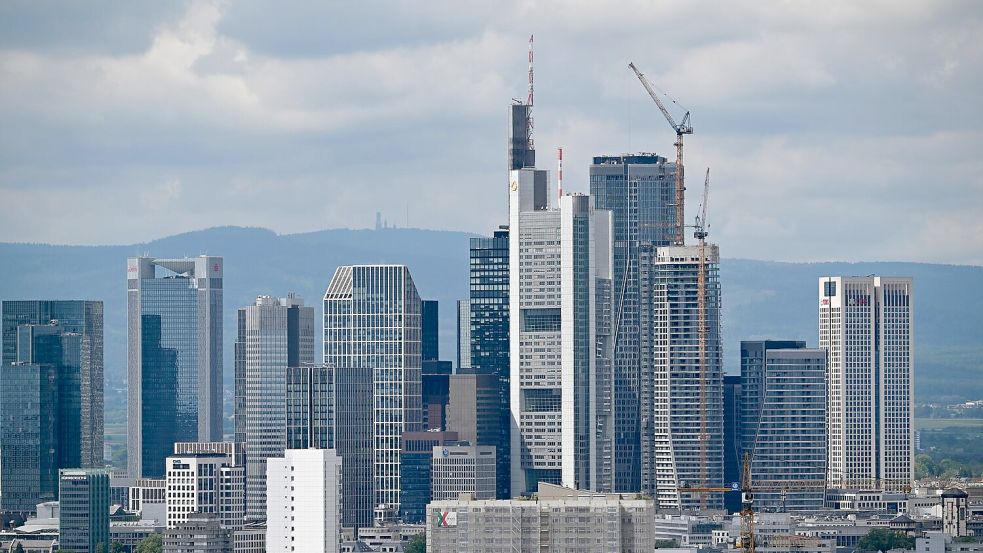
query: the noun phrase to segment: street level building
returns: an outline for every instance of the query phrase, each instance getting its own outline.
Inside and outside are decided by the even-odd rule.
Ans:
[[[541,483],[535,497],[509,500],[476,500],[466,495],[454,500],[436,501],[428,505],[427,544],[431,553],[593,553],[601,551],[614,551],[628,553],[651,553],[655,548],[653,518],[656,511],[652,500],[629,495],[592,493]]]

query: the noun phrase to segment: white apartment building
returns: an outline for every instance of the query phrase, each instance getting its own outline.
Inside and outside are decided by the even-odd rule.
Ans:
[[[268,458],[267,463],[267,520],[266,549],[267,553],[339,553],[341,540],[341,512],[342,460],[333,449],[286,449],[283,458]]]
[[[827,350],[828,422],[828,479],[830,487],[872,489],[895,491],[906,489],[913,482],[913,280],[905,277],[830,277],[819,278],[819,323],[820,347]]]
[[[511,430],[511,467],[513,497],[535,492],[539,481],[581,489],[608,491],[612,488],[613,450],[611,350],[611,212],[591,208],[589,195],[568,195],[558,199],[556,187],[545,170],[525,169],[510,172],[509,288],[510,292],[510,405],[514,426]]]
[[[701,254],[698,246],[641,247],[639,255],[639,327],[646,330],[640,335],[641,377],[639,385],[641,446],[641,473],[642,491],[656,498],[660,509],[719,509],[723,507],[723,494],[685,492],[685,487],[712,487],[723,481],[723,378],[720,315],[719,253],[716,245],[707,244],[704,251],[705,303],[705,360],[700,358],[700,313],[699,280]]]

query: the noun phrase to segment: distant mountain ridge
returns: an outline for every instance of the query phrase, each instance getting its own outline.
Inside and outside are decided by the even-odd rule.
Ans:
[[[0,299],[93,299],[105,301],[105,352],[107,385],[120,387],[126,375],[126,257],[145,254],[161,257],[180,257],[204,254],[224,256],[224,374],[227,385],[232,381],[236,310],[263,294],[281,296],[294,291],[319,313],[322,295],[338,265],[368,263],[402,263],[408,265],[423,298],[440,300],[441,358],[453,360],[456,354],[456,301],[468,296],[468,238],[477,235],[461,232],[402,229],[358,230],[340,229],[281,235],[263,228],[219,227],[171,236],[140,244],[112,246],[64,246],[37,244],[0,243]],[[728,372],[738,373],[740,339],[781,338],[806,340],[810,346],[817,343],[817,279],[821,276],[870,274],[912,276],[915,282],[915,321],[916,393],[920,400],[943,397],[983,399],[983,271],[983,267],[897,262],[829,263],[795,263],[732,259],[721,261],[725,364]]]

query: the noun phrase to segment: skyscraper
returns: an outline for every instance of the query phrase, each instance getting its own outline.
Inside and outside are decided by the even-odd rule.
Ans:
[[[532,129],[532,108],[531,99],[526,104],[515,102],[509,107],[509,128],[508,163],[509,171],[535,167],[535,151],[531,137]]]
[[[46,489],[42,492],[41,478],[42,444],[42,408],[51,401],[48,371],[36,364],[4,363],[0,367],[0,512],[32,512],[41,500],[54,500],[55,490]],[[50,453],[50,442],[45,442],[48,447],[45,451]],[[51,434],[46,432],[46,439],[50,439]]]
[[[103,301],[70,301],[29,300],[27,301],[2,301],[2,363],[10,363],[17,360],[17,327],[21,325],[47,325],[56,321],[61,333],[79,335],[77,369],[78,398],[77,414],[73,414],[73,428],[71,432],[78,435],[78,461],[64,468],[97,468],[103,466],[104,414],[103,308]]]
[[[133,477],[161,478],[164,473],[164,461],[177,441],[201,442],[220,441],[222,437],[222,257],[201,256],[187,259],[159,259],[147,257],[130,257],[127,265],[128,343],[128,474]]]
[[[741,451],[751,453],[751,478],[759,487],[754,499],[756,508],[790,510],[823,508],[826,463],[826,408],[825,381],[826,359],[824,349],[806,349],[804,341],[741,341]]]
[[[642,492],[656,497],[658,507],[668,509],[723,508],[722,495],[715,493],[701,495],[683,491],[685,486],[711,486],[723,480],[723,382],[720,316],[719,254],[716,245],[707,245],[705,252],[705,365],[700,367],[700,307],[699,288],[700,254],[698,246],[653,247],[642,244],[639,257],[639,300],[640,356],[642,361],[641,400],[641,462]]]
[[[512,440],[512,492],[514,496],[535,492],[540,481],[584,489],[607,491],[612,488],[612,435],[610,391],[611,220],[609,211],[591,209],[588,195],[564,196],[557,202],[557,187],[549,182],[547,171],[527,169],[512,172],[510,187],[510,336]]]
[[[741,450],[741,427],[740,422],[741,410],[741,375],[724,375],[723,380],[724,414],[724,483],[740,482],[742,465]],[[725,508],[730,513],[738,512],[741,508],[741,497],[739,491],[734,490],[724,494]]]
[[[651,365],[641,366],[648,360],[639,354],[639,337],[651,330],[639,327],[639,258],[641,246],[666,246],[672,244],[675,218],[675,164],[656,154],[596,156],[590,168],[590,192],[595,208],[610,210],[612,214],[613,238],[613,299],[612,316],[614,351],[615,490],[633,492],[640,489],[640,403],[639,390],[642,382],[652,378]]]
[[[376,503],[398,513],[400,484],[399,462],[402,432],[422,430],[421,369],[421,300],[408,268],[400,265],[358,265],[338,267],[324,296],[324,364],[336,367],[373,368],[373,390],[374,420]]]
[[[421,322],[422,328],[421,351],[422,361],[434,361],[439,359],[439,303],[435,300],[421,300]]]
[[[468,345],[471,371],[477,374],[492,375],[497,378],[500,400],[498,425],[501,433],[496,443],[497,481],[497,498],[502,499],[511,498],[511,455],[509,329],[509,230],[500,227],[491,237],[470,238],[470,291],[468,311],[470,318],[468,322],[470,339]]]
[[[819,325],[820,347],[827,351],[828,478],[830,487],[876,489],[895,491],[905,489],[913,480],[913,280],[905,277],[858,277],[830,276],[819,279]]]
[[[341,368],[318,366],[290,367],[287,372],[286,403],[287,449],[333,449],[342,460],[342,524],[346,527],[359,528],[373,525],[373,510],[376,504],[374,473],[374,442],[373,367]]]
[[[432,431],[404,433],[402,438],[401,467],[401,487],[400,518],[402,522],[415,524],[424,522],[426,506],[432,499],[432,483],[431,479],[433,463],[432,451],[434,446],[443,446],[447,444],[457,442],[459,436],[454,432]]]
[[[286,438],[284,429],[286,424],[285,401],[287,368],[313,363],[315,358],[314,336],[315,318],[314,307],[304,307],[302,299],[290,294],[285,298],[259,296],[254,305],[239,309],[235,364],[236,384],[235,408],[236,440],[241,446],[245,456],[247,517],[251,520],[264,520],[266,513],[266,458],[282,455]]]
[[[337,553],[340,549],[342,494],[342,459],[331,449],[286,449],[283,458],[270,458],[267,463],[269,495],[267,505],[267,529],[266,550],[270,553],[289,553],[293,552],[318,553]]]
[[[103,470],[93,469],[69,469],[60,471],[59,488],[59,549],[82,553],[95,553],[100,545],[108,552],[110,523],[109,518],[109,473]]]

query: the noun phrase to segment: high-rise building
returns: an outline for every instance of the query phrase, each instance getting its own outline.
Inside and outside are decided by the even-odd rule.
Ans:
[[[93,469],[66,469],[59,472],[59,549],[73,551],[79,553],[95,553],[100,546],[108,552],[110,523],[109,518],[109,474],[105,470]]]
[[[432,455],[433,447],[457,442],[458,438],[455,432],[426,431],[403,433],[401,459],[401,483],[400,518],[402,522],[414,524],[424,522],[426,505],[431,501],[431,482],[433,459]]]
[[[804,341],[741,341],[741,452],[751,453],[751,479],[759,488],[754,497],[756,508],[767,510],[778,509],[785,511],[822,508],[825,494],[826,444],[826,398],[825,381],[826,359],[824,349],[806,349]]]
[[[856,277],[832,276],[819,278],[819,325],[820,347],[827,351],[827,370],[828,478],[830,487],[872,489],[898,491],[910,486],[914,478],[913,457],[913,280],[905,277]]]
[[[610,345],[611,299],[611,223],[609,211],[591,209],[588,195],[563,196],[557,203],[557,187],[549,182],[547,171],[524,169],[511,173],[510,216],[510,399],[513,424],[511,437],[512,495],[517,496],[534,492],[541,481],[582,489],[608,491],[612,488],[612,446]]]
[[[222,446],[234,446],[230,442],[211,444],[200,444],[207,447],[189,447],[197,444],[187,444],[180,453],[178,448],[166,461],[166,522],[168,528],[176,528],[188,522],[189,516],[194,513],[215,513],[222,526],[232,531],[242,528],[245,516],[245,467],[235,465],[236,456],[234,447],[226,449]]]
[[[267,463],[268,476],[267,527],[266,550],[270,553],[337,553],[340,549],[342,497],[342,459],[331,449],[286,449],[283,458],[270,458]]]
[[[421,300],[421,321],[422,329],[421,352],[422,362],[439,360],[439,303],[435,300]]]
[[[457,366],[459,371],[471,368],[471,321],[470,300],[459,300],[456,302],[457,308]]]
[[[42,414],[45,403],[52,401],[48,377],[49,371],[36,364],[4,363],[0,366],[0,512],[32,512],[39,502],[54,499],[55,491],[46,489],[43,493],[41,484],[42,440]],[[50,443],[50,432],[45,431],[45,443]],[[46,451],[50,453],[50,446]]]
[[[509,140],[508,163],[509,171],[535,167],[535,151],[531,137],[532,129],[532,106],[530,102],[526,104],[515,102],[509,107]]]
[[[314,307],[304,307],[303,300],[291,294],[284,298],[261,296],[257,298],[255,304],[238,310],[238,326],[235,362],[235,439],[241,446],[245,457],[247,517],[251,520],[263,520],[266,514],[265,463],[267,458],[281,456],[286,444],[285,428],[286,424],[285,401],[287,368],[314,363],[315,357],[314,335],[315,317]]]
[[[165,458],[170,455],[175,441],[209,442],[222,440],[222,303],[223,277],[221,257],[200,256],[184,259],[129,258],[127,267],[128,341],[128,475],[135,477],[163,478]]]
[[[421,369],[421,300],[408,268],[401,265],[358,265],[338,267],[324,296],[324,365],[338,367],[371,367],[373,371],[374,443],[374,474],[376,486],[377,505],[398,512],[400,483],[399,462],[402,432],[422,430]]]
[[[742,459],[741,454],[741,428],[740,423],[741,409],[741,375],[725,375],[723,379],[724,417],[724,483],[739,483],[741,478]],[[725,509],[730,513],[738,512],[741,508],[741,497],[738,489],[724,494]]]
[[[62,431],[78,437],[78,448],[64,446],[61,450],[79,458],[61,466],[65,468],[98,468],[103,466],[104,432],[103,426],[104,414],[103,301],[81,301],[17,300],[2,301],[2,363],[11,363],[17,361],[17,328],[22,325],[48,325],[56,322],[60,333],[77,335],[78,343],[75,348],[77,355],[72,371],[73,381],[77,381],[77,392],[75,385],[71,386],[73,401],[71,409],[73,414],[71,419],[62,419]]]
[[[502,434],[502,428],[500,382],[495,374],[455,374],[450,377],[450,400],[448,406],[447,430],[456,432],[461,440],[476,445],[496,447],[496,456]]]
[[[340,368],[317,366],[289,367],[287,374],[286,403],[287,449],[333,449],[342,460],[342,523],[345,527],[358,528],[372,526],[375,503],[374,457],[373,372],[372,367]]]
[[[651,329],[640,328],[639,315],[639,258],[641,246],[667,246],[673,243],[675,216],[675,163],[667,163],[666,158],[653,154],[641,154],[595,157],[590,168],[590,192],[595,208],[610,210],[612,214],[613,240],[613,301],[614,381],[615,489],[621,491],[638,491],[641,485],[640,450],[641,444],[639,391],[643,381],[651,379],[651,367],[640,353],[639,337]]]
[[[498,426],[500,433],[496,448],[498,499],[507,499],[511,497],[511,455],[509,329],[509,232],[506,227],[495,231],[492,237],[471,238],[470,243],[470,290],[468,311],[470,317],[468,333],[470,337],[469,354],[471,373],[491,375],[497,377],[500,401]]]
[[[163,553],[232,553],[231,532],[222,526],[217,514],[205,512],[195,512],[190,514],[180,523],[165,530],[163,540]]]
[[[643,376],[640,387],[641,407],[641,462],[642,492],[654,496],[660,509],[723,509],[723,499],[720,493],[695,493],[682,490],[687,486],[706,487],[722,482],[724,474],[723,423],[723,382],[720,313],[719,255],[717,246],[709,244],[705,247],[703,318],[700,314],[699,276],[701,265],[700,247],[696,246],[639,247],[639,327],[641,331],[639,348]],[[701,367],[701,318],[705,325],[703,336],[705,358]]]
[[[434,445],[432,449],[431,501],[455,499],[461,494],[468,493],[476,500],[495,499],[496,491],[495,471],[496,467],[494,446],[476,446],[463,442],[455,444]]]

